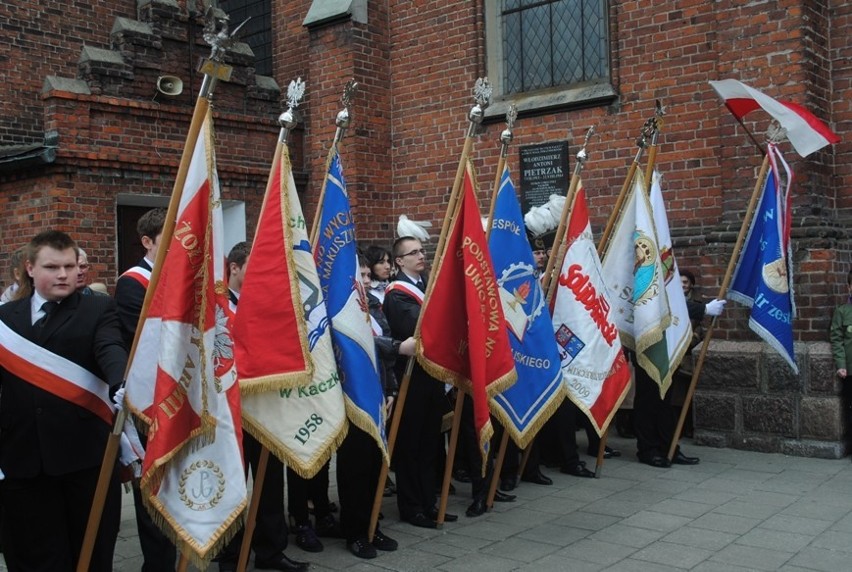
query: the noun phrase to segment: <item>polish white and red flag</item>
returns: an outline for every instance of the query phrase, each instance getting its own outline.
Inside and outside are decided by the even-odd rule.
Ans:
[[[584,189],[580,183],[570,217],[564,242],[568,247],[557,278],[558,284],[551,302],[552,320],[569,397],[588,417],[599,436],[605,431],[628,390],[630,381],[630,370],[624,355],[606,283],[602,275],[600,259],[596,249],[591,229]]]
[[[209,109],[195,144],[176,214],[174,232],[160,247],[168,249],[162,263],[128,375],[127,392],[137,397],[137,404],[150,402],[148,439],[141,481],[144,501],[155,522],[186,556],[202,568],[241,526],[246,502],[246,484],[243,467],[239,388],[237,384],[232,341],[228,323],[230,312],[225,270],[223,219],[213,142],[212,117]]]
[[[786,130],[788,138],[799,155],[804,157],[830,144],[834,144],[840,141],[840,137],[833,132],[820,120],[804,107],[793,102],[777,100],[737,80],[727,79],[708,82],[724,101],[727,108],[739,120],[752,111],[761,108],[780,123]]]

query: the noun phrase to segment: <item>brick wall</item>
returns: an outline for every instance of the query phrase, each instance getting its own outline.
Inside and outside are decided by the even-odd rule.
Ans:
[[[842,143],[801,160],[787,144],[783,148],[798,177],[793,191],[795,288],[799,315],[793,325],[804,356],[820,354],[833,307],[842,300],[842,278],[852,262],[851,126],[852,116],[852,62],[849,34],[852,4],[797,0],[743,3],[733,0],[648,2],[610,1],[612,84],[618,96],[608,105],[559,109],[518,118],[508,164],[518,178],[518,146],[568,139],[573,156],[589,126],[597,126],[583,175],[595,232],[604,227],[635,151],[635,138],[659,98],[667,108],[658,155],[680,267],[694,269],[708,298],[716,295],[761,163],[760,153],[710,88],[708,80],[734,77],[778,97],[805,104],[843,137]],[[0,92],[5,112],[0,120],[0,146],[41,142],[48,131],[59,135],[58,159],[46,166],[16,171],[0,170],[1,239],[10,249],[30,236],[36,224],[68,228],[91,253],[99,279],[112,283],[115,275],[115,218],[116,193],[169,194],[200,79],[192,70],[209,49],[201,38],[201,18],[187,10],[187,2],[121,0],[60,3],[17,0],[0,4],[0,60],[5,66]],[[396,0],[369,2],[367,23],[344,18],[307,29],[303,24],[312,0],[272,0],[274,76],[282,90],[299,75],[307,81],[303,126],[293,134],[293,157],[308,219],[313,218],[344,83],[352,77],[362,85],[351,109],[352,123],[340,147],[361,241],[391,243],[399,214],[441,225],[467,127],[473,81],[487,73],[483,2]],[[284,96],[257,83],[250,53],[233,53],[233,82],[218,85],[214,104],[220,145],[219,162],[225,197],[247,201],[248,233],[253,232]],[[503,123],[493,120],[476,140],[473,154],[484,211],[493,185]],[[719,340],[737,340],[744,351],[763,347],[748,329],[746,311],[731,307],[716,329]],[[184,79],[185,93],[171,100],[155,95],[156,78],[166,73]],[[80,80],[88,91],[57,89],[41,94],[47,76]],[[745,125],[760,141],[767,121],[758,115]],[[105,50],[121,57],[107,58],[91,49]],[[0,252],[0,268],[5,269],[8,252]]]

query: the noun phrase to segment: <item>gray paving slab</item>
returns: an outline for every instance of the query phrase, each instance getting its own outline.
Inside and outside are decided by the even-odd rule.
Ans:
[[[398,521],[394,498],[384,499],[382,529],[400,542],[400,550],[363,561],[352,557],[341,540],[327,539],[324,553],[308,554],[291,545],[287,552],[291,557],[312,562],[311,572],[337,571],[370,572],[437,570],[448,572],[556,571],[665,572],[688,570],[695,572],[734,572],[780,569],[787,572],[852,570],[852,464],[847,460],[807,459],[724,449],[703,448],[687,442],[686,451],[702,458],[700,465],[659,470],[636,462],[633,442],[615,437],[611,441],[625,456],[607,461],[600,479],[582,479],[543,469],[555,482],[550,486],[523,483],[514,491],[516,502],[497,504],[493,511],[474,519],[463,516],[469,500],[469,485],[457,483],[458,494],[449,497],[449,510],[460,515],[459,521],[437,530],[419,529]],[[137,572],[142,568],[131,495],[123,495],[121,528],[116,546],[114,566],[115,572]],[[329,496],[338,499],[333,482]],[[7,570],[0,557],[0,572]]]

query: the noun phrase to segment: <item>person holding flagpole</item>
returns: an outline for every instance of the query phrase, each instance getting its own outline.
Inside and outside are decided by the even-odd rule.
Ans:
[[[290,559],[284,552],[288,544],[288,529],[284,509],[284,467],[282,461],[273,455],[269,455],[251,541],[251,547],[255,553],[255,568],[300,572],[309,569],[308,563]],[[232,247],[227,257],[229,297],[231,311],[236,313],[246,269],[250,255],[250,245],[246,242],[240,242]],[[257,480],[257,473],[262,447],[259,441],[246,431],[243,435],[243,454],[246,472],[251,469],[253,480]],[[231,540],[218,558],[220,572],[236,571],[240,547],[242,543],[244,531],[241,529]]]
[[[398,547],[397,541],[385,535],[377,524],[372,543],[368,537],[373,496],[377,486],[382,463],[382,455],[373,437],[352,423],[346,437],[337,452],[337,483],[341,508],[340,523],[347,547],[354,556],[365,559],[375,558],[378,551],[395,551]],[[396,389],[392,368],[385,367],[386,363],[393,364],[398,356],[413,356],[416,344],[414,337],[401,341],[390,338],[390,330],[377,299],[370,290],[372,279],[368,259],[358,253],[360,276],[367,298],[376,351],[381,363],[380,373],[387,410],[391,407]]]
[[[76,291],[78,251],[75,241],[64,232],[49,230],[38,234],[28,244],[26,268],[33,294],[0,306],[0,389],[2,396],[0,403],[0,471],[4,474],[0,531],[8,570],[73,570],[81,554],[83,539],[106,445],[115,413],[109,394],[122,383],[127,358],[114,302],[107,296],[83,296]],[[120,519],[120,485],[115,467],[109,480],[102,518],[91,555],[89,570],[110,572]]]
[[[843,383],[842,391],[844,410],[846,414],[847,426],[849,426],[850,410],[852,406],[852,386],[848,381],[852,365],[852,269],[847,273],[846,284],[848,297],[846,302],[835,309],[830,326],[830,339],[832,354],[836,368],[836,375]]]
[[[437,528],[437,515],[435,487],[435,468],[441,435],[442,405],[444,398],[444,384],[428,375],[419,365],[415,365],[410,381],[406,406],[400,421],[398,437],[393,453],[393,464],[397,480],[397,503],[402,520],[418,527]],[[426,288],[426,256],[421,241],[413,236],[403,236],[395,241],[392,250],[394,263],[397,269],[396,278],[387,289],[383,308],[394,339],[406,339],[414,335]],[[402,380],[407,360],[398,359],[395,371],[398,380]],[[451,522],[457,520],[457,515],[447,514],[444,521]]]
[[[144,213],[137,222],[137,234],[145,251],[143,258],[119,277],[116,283],[115,298],[123,338],[127,349],[132,346],[147,290],[162,237],[163,229],[167,212],[165,208],[155,208]],[[139,541],[143,557],[142,572],[170,572],[174,570],[177,557],[176,546],[171,542],[154,522],[144,505],[138,480],[132,482],[135,512]],[[144,434],[140,434],[141,446],[146,446],[147,440]]]

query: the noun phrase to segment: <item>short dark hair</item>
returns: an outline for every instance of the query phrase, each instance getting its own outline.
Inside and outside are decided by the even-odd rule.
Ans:
[[[148,211],[141,216],[137,222],[137,233],[140,239],[146,236],[152,240],[155,240],[157,236],[161,234],[163,229],[167,212],[166,208],[156,208]]]
[[[27,259],[31,264],[35,263],[39,251],[44,247],[50,247],[61,252],[70,248],[74,250],[76,263],[78,255],[78,248],[76,243],[67,233],[56,230],[47,230],[36,235],[29,243],[26,248],[27,252]]]
[[[364,254],[363,254],[359,251],[357,255],[357,257],[359,268],[362,267],[367,267],[369,268],[370,266],[367,259]]]
[[[393,258],[402,257],[405,253],[402,246],[405,242],[414,240],[420,242],[418,238],[411,236],[404,236],[396,239],[393,244],[392,249]]]
[[[682,277],[686,277],[692,286],[694,287],[696,283],[695,275],[690,271],[685,269],[679,269],[679,272]]]
[[[250,247],[249,242],[243,241],[234,245],[227,256],[227,263],[229,267],[232,263],[237,265],[240,269],[244,266],[250,253]]]

